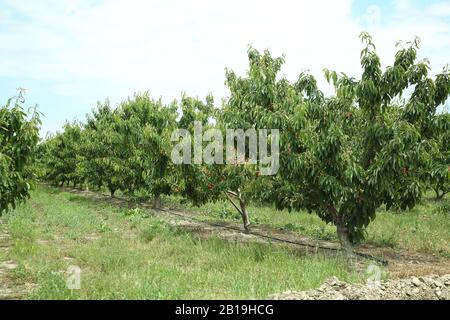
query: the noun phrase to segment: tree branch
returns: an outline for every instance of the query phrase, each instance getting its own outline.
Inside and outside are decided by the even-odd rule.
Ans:
[[[226,191],[224,191],[224,195],[225,194],[227,198],[235,208],[241,215],[243,214],[239,207],[235,204],[231,197],[230,197]]]
[[[226,191],[225,192],[232,195],[236,197],[239,197],[237,193],[230,190]]]

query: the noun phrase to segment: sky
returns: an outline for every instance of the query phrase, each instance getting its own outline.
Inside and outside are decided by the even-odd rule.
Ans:
[[[379,1],[357,0],[274,1],[258,0],[192,0],[188,1],[168,0],[155,1],[87,0],[60,1],[56,0],[0,0],[0,105],[16,94],[19,87],[26,89],[26,107],[37,104],[44,117],[41,135],[59,130],[66,120],[83,120],[88,112],[107,97],[114,106],[135,92],[149,91],[151,96],[168,102],[180,98],[182,92],[203,98],[209,93],[213,94],[217,105],[229,93],[224,84],[226,67],[244,75],[248,64],[246,52],[249,44],[261,51],[268,47],[275,57],[285,53],[286,61],[281,73],[294,82],[300,72],[307,70],[317,78],[320,86],[326,92],[332,92],[323,75],[323,68],[342,71],[351,76],[360,76],[359,56],[362,46],[359,37],[361,31],[371,32],[384,68],[393,63],[397,40],[410,41],[417,35],[422,41],[418,59],[429,58],[433,75],[439,72],[450,62],[450,0],[389,0]]]

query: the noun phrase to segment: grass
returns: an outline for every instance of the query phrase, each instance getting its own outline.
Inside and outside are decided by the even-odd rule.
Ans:
[[[7,256],[19,263],[13,274],[14,281],[35,283],[35,287],[26,298],[35,299],[254,299],[266,298],[269,294],[289,290],[303,290],[319,286],[324,280],[332,276],[351,282],[361,282],[363,276],[349,271],[343,259],[319,256],[304,256],[287,248],[273,245],[228,243],[216,238],[204,240],[182,230],[170,226],[158,218],[141,209],[124,209],[43,186],[36,189],[29,201],[4,217],[13,240],[13,245]],[[80,266],[81,270],[81,289],[69,290],[66,285],[67,271],[70,265]],[[299,223],[298,218],[290,218],[293,223]],[[281,217],[273,223],[283,222]],[[314,219],[312,215],[303,219]],[[261,219],[268,216],[260,214]]]
[[[375,220],[369,225],[364,243],[374,245],[437,255],[446,258],[450,258],[450,200],[448,196],[439,202],[435,200],[428,194],[420,204],[411,210],[405,211],[400,211],[379,209]],[[292,231],[300,235],[305,235],[316,239],[337,241],[336,228],[331,224],[327,224],[315,215],[304,212],[288,212],[287,210],[279,211],[267,206],[250,205],[248,209],[252,223],[269,225],[273,227]],[[234,208],[227,202],[217,202],[207,204],[199,208],[189,207],[189,210],[200,212],[203,220],[230,220],[240,223],[241,219]],[[168,197],[164,201],[171,206],[180,207],[179,199]]]

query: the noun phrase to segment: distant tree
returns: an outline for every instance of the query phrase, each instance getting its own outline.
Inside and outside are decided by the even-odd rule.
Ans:
[[[178,137],[188,145],[189,149],[188,157],[192,163],[188,164],[182,163],[177,165],[178,175],[178,185],[175,191],[189,200],[195,205],[200,205],[210,201],[215,201],[220,195],[220,190],[213,188],[213,184],[217,183],[216,176],[212,174],[217,170],[217,166],[205,164],[202,158],[200,163],[195,163],[193,160],[195,144],[194,137],[195,122],[202,124],[203,131],[213,127],[212,120],[214,117],[214,109],[212,96],[208,96],[205,103],[198,99],[190,97],[184,94],[180,104],[181,115],[177,123],[177,129],[187,130],[189,137]],[[180,141],[174,141],[176,144]],[[200,142],[202,147],[204,143]]]
[[[97,109],[93,110],[88,116],[85,128],[84,140],[82,146],[82,152],[85,158],[84,167],[84,171],[89,184],[97,188],[105,187],[109,190],[111,197],[115,196],[116,191],[126,189],[125,180],[133,174],[127,165],[129,156],[125,137],[120,131],[120,116],[118,112],[110,107],[109,100],[103,103],[98,103]]]
[[[84,177],[80,175],[79,168],[79,162],[78,157],[80,153],[81,143],[81,137],[82,129],[79,123],[75,122],[71,123],[66,123],[63,127],[63,131],[52,136],[48,136],[46,140],[40,148],[45,148],[46,180],[52,183],[60,186],[72,184],[76,186],[80,185],[83,181]]]
[[[170,159],[172,145],[170,139],[172,132],[175,128],[177,116],[177,106],[175,102],[168,105],[163,104],[161,100],[152,100],[147,92],[142,94],[137,94],[120,105],[120,111],[121,122],[120,131],[125,139],[125,147],[129,152],[128,166],[132,171],[131,179],[126,186],[131,191],[141,190],[143,189],[153,195],[155,208],[161,207],[161,194],[171,194],[175,186],[175,180],[173,164]]]

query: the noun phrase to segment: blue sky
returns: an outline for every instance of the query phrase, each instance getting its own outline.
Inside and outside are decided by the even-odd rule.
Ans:
[[[251,44],[259,49],[270,48],[274,55],[286,53],[286,64],[282,72],[292,80],[306,68],[317,77],[324,90],[329,90],[320,71],[325,67],[357,76],[360,71],[358,58],[361,47],[358,35],[363,29],[369,31],[373,36],[384,66],[392,63],[396,40],[412,40],[417,34],[422,40],[419,57],[430,58],[433,73],[439,72],[445,64],[450,63],[450,0],[421,1],[417,0],[361,1],[342,0],[290,1],[240,1],[236,0],[218,1],[183,1],[179,0],[139,1],[95,1],[85,0],[63,1],[50,0],[42,1],[0,0],[0,98],[3,102],[21,87],[27,88],[27,107],[38,103],[40,111],[44,113],[42,133],[59,130],[66,120],[82,119],[99,101],[109,97],[114,105],[137,91],[149,90],[151,95],[168,101],[180,97],[182,90],[193,96],[203,97],[209,92],[213,93],[218,104],[228,93],[223,83],[225,66],[241,73],[245,72],[247,44]]]

